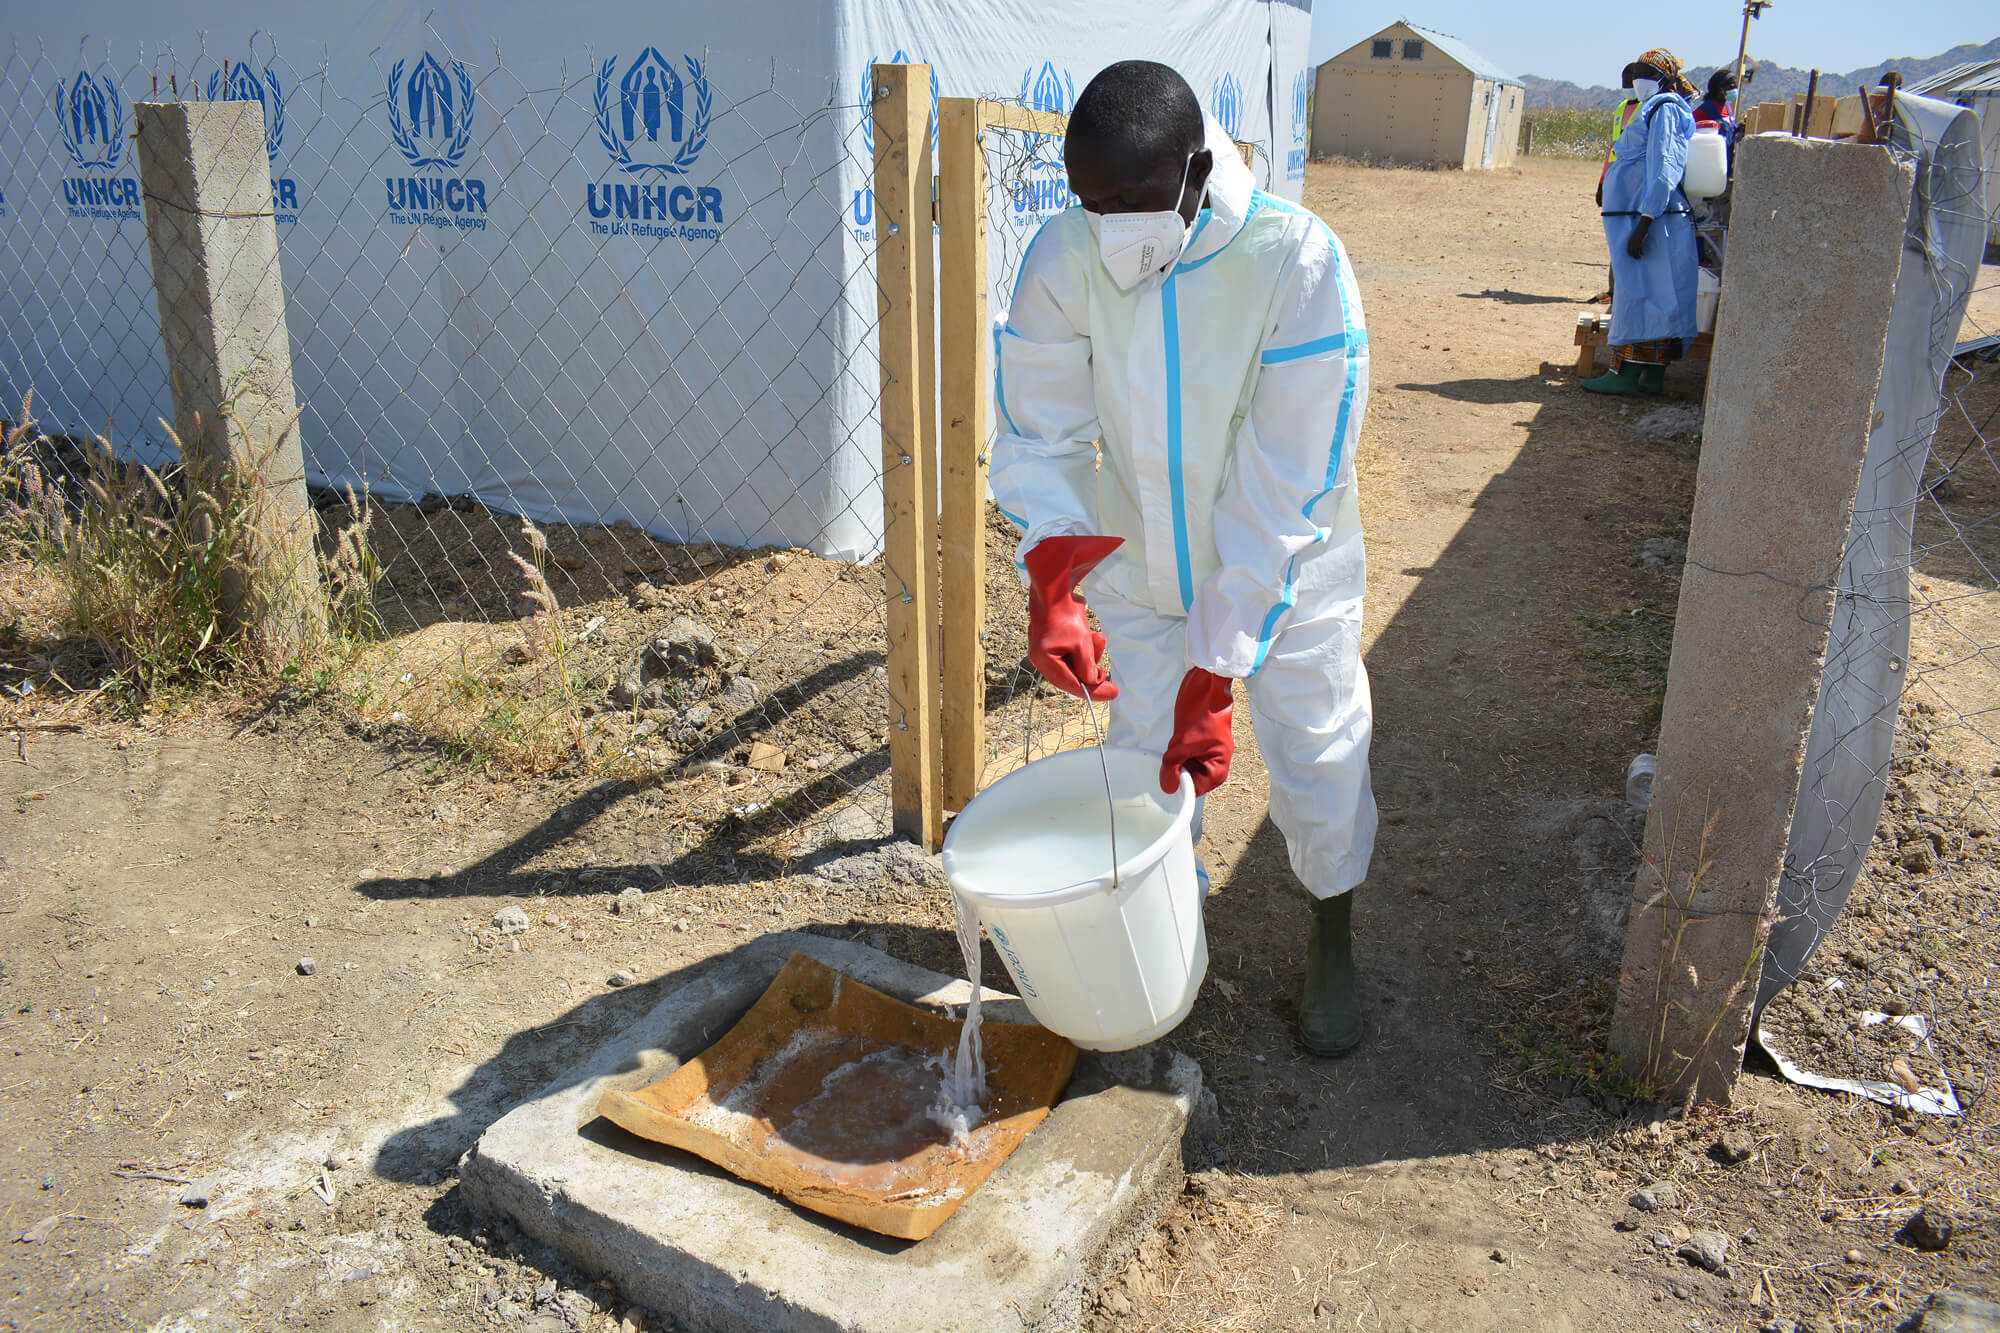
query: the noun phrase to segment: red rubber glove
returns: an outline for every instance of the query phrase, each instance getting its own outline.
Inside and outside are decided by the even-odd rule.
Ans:
[[[1084,603],[1075,593],[1076,584],[1123,543],[1123,538],[1099,536],[1058,536],[1041,540],[1023,559],[1030,577],[1029,602],[1029,659],[1046,680],[1067,694],[1099,701],[1115,698],[1119,691],[1099,665],[1105,650],[1105,637],[1089,629]]]
[[[1173,735],[1162,761],[1160,781],[1163,791],[1170,795],[1178,791],[1181,771],[1189,773],[1197,796],[1205,795],[1226,781],[1233,752],[1233,680],[1196,667],[1185,674],[1176,697]]]

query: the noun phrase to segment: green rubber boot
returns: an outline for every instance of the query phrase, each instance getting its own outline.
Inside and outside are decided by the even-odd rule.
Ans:
[[[1300,1006],[1299,1033],[1302,1044],[1309,1054],[1325,1058],[1342,1056],[1353,1050],[1362,1039],[1362,1021],[1354,974],[1351,944],[1351,909],[1353,896],[1351,892],[1312,902],[1306,953],[1304,994]]]
[[[1587,391],[1600,394],[1630,396],[1638,394],[1641,390],[1641,375],[1645,368],[1635,363],[1628,361],[1617,370],[1581,382],[1581,387]]]
[[[1649,395],[1662,395],[1665,390],[1664,384],[1666,369],[1665,365],[1643,365],[1639,367],[1638,386],[1640,392]]]

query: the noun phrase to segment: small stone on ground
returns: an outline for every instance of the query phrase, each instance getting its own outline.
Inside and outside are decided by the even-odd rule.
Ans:
[[[1725,1234],[1708,1230],[1697,1230],[1692,1233],[1687,1241],[1678,1250],[1679,1255],[1690,1263],[1711,1272],[1719,1273],[1725,1270],[1730,1241]]]
[[[580,1329],[586,1326],[596,1313],[595,1305],[589,1297],[580,1292],[572,1290],[559,1293],[552,1303],[555,1310],[570,1328]]]
[[[1988,1299],[1970,1295],[1946,1288],[1934,1292],[1917,1325],[1919,1333],[2000,1333],[2000,1305]]]
[[[1749,1160],[1756,1153],[1756,1139],[1746,1130],[1728,1130],[1720,1136],[1714,1148],[1714,1155],[1724,1163],[1733,1165]]]
[[[1662,1181],[1638,1189],[1629,1198],[1631,1206],[1643,1212],[1649,1212],[1679,1207],[1680,1200],[1677,1188],[1672,1182]]]
[[[1908,1220],[1898,1235],[1913,1247],[1925,1252],[1938,1252],[1949,1248],[1956,1229],[1956,1220],[1948,1210],[1937,1204],[1927,1204]]]

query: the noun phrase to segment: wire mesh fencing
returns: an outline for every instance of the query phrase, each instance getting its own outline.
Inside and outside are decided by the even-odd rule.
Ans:
[[[843,96],[828,73],[651,49],[595,53],[552,80],[524,76],[494,52],[454,51],[436,30],[357,69],[254,41],[243,53],[11,49],[0,55],[0,160],[9,182],[0,237],[0,402],[35,404],[12,455],[81,515],[97,436],[109,444],[99,484],[153,493],[159,505],[127,527],[191,509],[180,461],[191,418],[175,419],[179,309],[155,292],[147,213],[133,124],[141,102],[259,103],[262,143],[228,147],[269,164],[270,254],[232,239],[231,218],[203,216],[205,243],[224,247],[210,288],[231,291],[281,273],[285,324],[230,326],[235,364],[287,361],[297,393],[296,441],[322,560],[366,585],[373,630],[297,682],[338,700],[369,728],[501,769],[605,774],[672,785],[689,817],[720,819],[780,850],[887,831],[886,738],[895,713],[884,680],[881,463],[868,97]],[[8,670],[10,692],[111,679],[103,657],[52,635]],[[278,440],[240,376],[202,414],[203,430],[234,419],[227,447],[254,458]],[[19,634],[59,615],[54,603],[12,590],[2,614]]]
[[[1793,1058],[1830,1065],[1825,1074],[1875,1082],[1885,1100],[1917,1092],[1882,1080],[1893,1055],[1929,1089],[1944,1075],[1930,1050],[1920,1058],[1903,1020],[1845,1025],[1805,1019],[1850,985],[1851,960],[1815,952],[1857,893],[1863,911],[1893,922],[1868,932],[1878,948],[1906,955],[1855,1001],[1867,1008],[1935,1007],[1986,989],[1985,969],[1953,944],[1997,887],[1992,839],[2000,829],[2000,355],[2000,269],[1988,262],[1989,204],[2000,184],[1981,164],[1978,121],[1922,109],[1902,100],[1893,147],[1916,164],[1918,191],[1902,256],[1876,426],[1864,467],[1835,604],[1829,649],[1759,994],[1760,1013],[1786,986],[1809,981],[1770,1037]],[[1910,939],[1889,930],[1914,914],[1931,924]]]
[[[995,506],[988,515],[989,589],[985,615],[987,740],[983,780],[989,783],[1036,758],[1096,741],[1109,723],[1108,705],[1091,704],[1050,687],[1029,662],[1023,586],[1014,551],[1022,530]],[[988,293],[995,319],[1003,319],[1014,294],[1027,250],[1042,224],[1074,203],[1062,159],[1062,139],[1051,134],[989,122],[981,130],[979,144],[987,176]],[[1066,104],[1060,95],[1038,100],[986,99],[991,107],[1019,106],[1029,111],[1048,111]],[[990,415],[986,450],[1005,425],[997,411]],[[1115,675],[1118,663],[1110,661],[1107,668]]]

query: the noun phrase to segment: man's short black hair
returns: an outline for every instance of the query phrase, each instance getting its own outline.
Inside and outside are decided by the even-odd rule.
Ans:
[[[1199,151],[1206,141],[1205,123],[1199,100],[1184,78],[1170,66],[1146,60],[1126,60],[1108,66],[1093,77],[1077,99],[1068,124],[1068,137],[1130,152],[1142,159],[1168,154],[1178,155]]]

